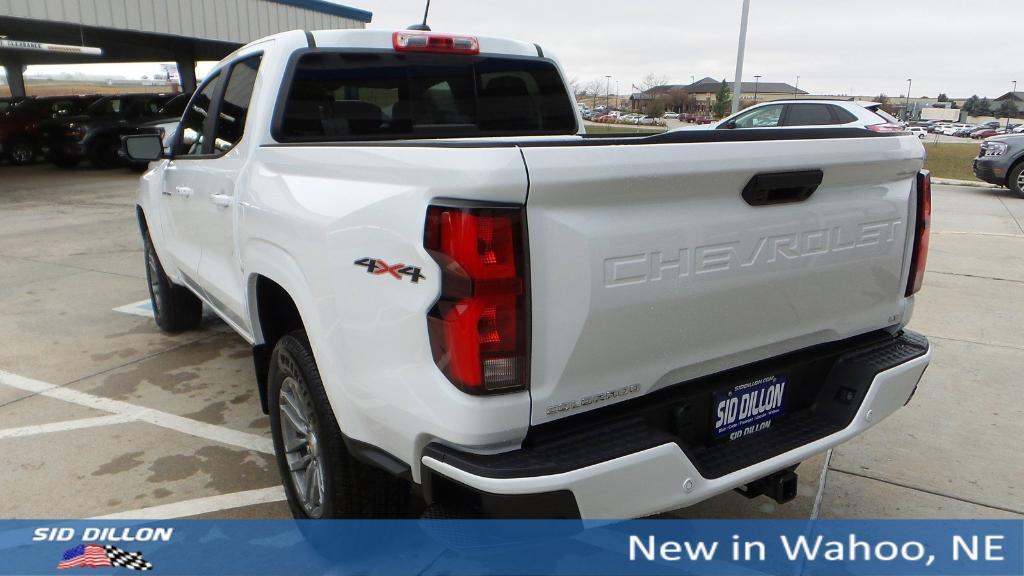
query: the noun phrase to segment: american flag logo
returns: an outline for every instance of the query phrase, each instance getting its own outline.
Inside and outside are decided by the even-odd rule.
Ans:
[[[144,559],[141,552],[127,552],[112,545],[82,544],[66,551],[57,566],[57,569],[109,567],[122,567],[127,569],[148,571],[153,569],[153,565]]]

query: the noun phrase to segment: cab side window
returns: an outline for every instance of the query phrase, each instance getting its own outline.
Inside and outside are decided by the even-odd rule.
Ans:
[[[206,148],[206,134],[207,121],[213,100],[219,88],[221,77],[219,73],[207,80],[188,105],[181,122],[177,156],[193,156],[207,153]]]
[[[229,77],[217,117],[214,147],[214,152],[218,154],[224,153],[238,144],[242,137],[261,59],[261,56],[254,56],[238,62],[232,65]]]

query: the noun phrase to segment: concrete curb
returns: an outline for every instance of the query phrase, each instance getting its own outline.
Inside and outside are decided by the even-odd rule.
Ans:
[[[991,188],[1002,188],[997,185],[979,181],[961,180],[956,179],[936,178],[932,177],[932,184],[976,187]]]

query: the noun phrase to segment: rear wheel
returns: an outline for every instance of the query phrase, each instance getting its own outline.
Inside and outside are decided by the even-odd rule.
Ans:
[[[1019,196],[1024,197],[1024,160],[1016,164],[1011,170],[1008,177],[1008,187]]]
[[[147,279],[155,321],[162,331],[172,333],[181,332],[198,327],[202,318],[202,302],[186,288],[173,284],[164,271],[148,233],[144,232],[144,247]]]
[[[16,165],[27,165],[34,162],[37,154],[36,148],[32,142],[25,138],[18,138],[10,143],[8,147],[8,157],[11,162]]]
[[[269,372],[268,392],[271,427],[277,460],[291,511],[297,519],[343,518],[396,518],[406,514],[409,498],[409,486],[403,481],[383,471],[357,461],[348,454],[343,437],[331,407],[304,331],[297,330],[281,338],[274,347]]]

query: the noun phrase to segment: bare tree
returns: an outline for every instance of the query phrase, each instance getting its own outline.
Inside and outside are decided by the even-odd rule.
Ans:
[[[584,95],[582,85],[578,77],[573,76],[568,82],[570,88],[573,95],[578,99]]]
[[[643,78],[637,86],[640,92],[645,92],[653,88],[668,85],[668,77],[664,75],[661,75],[650,73]]]
[[[668,99],[667,106],[677,112],[689,111],[695,99],[687,90],[678,88],[668,91],[667,96]]]

